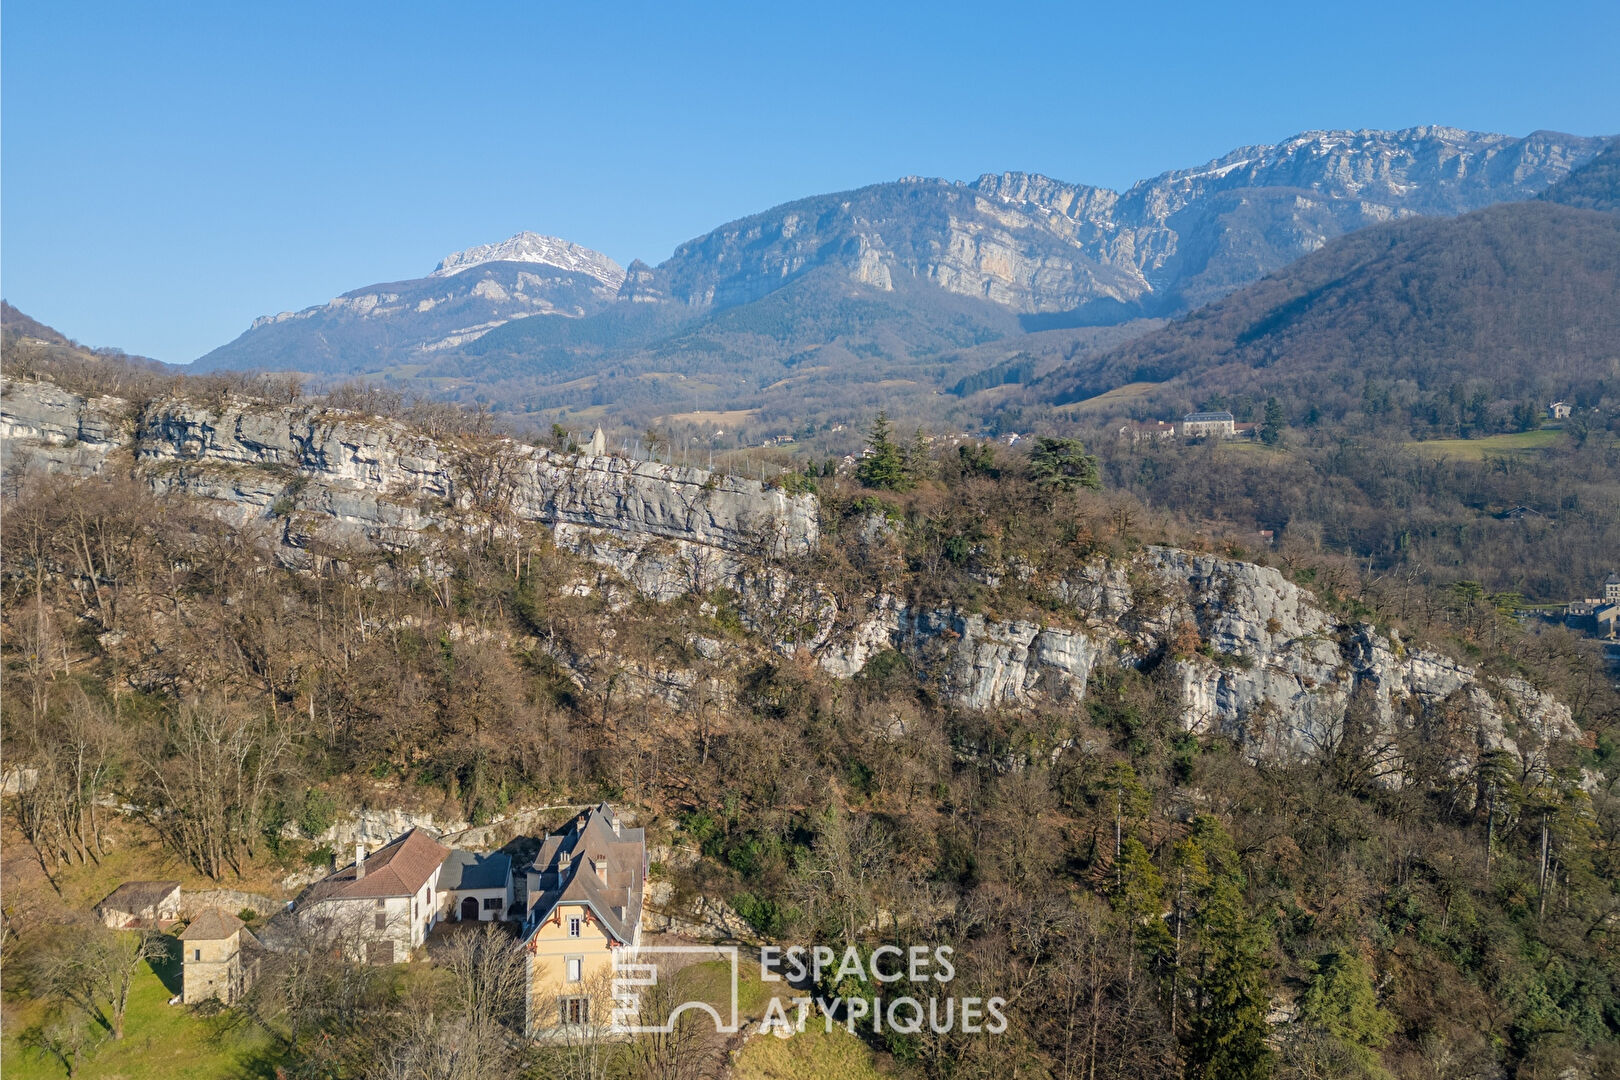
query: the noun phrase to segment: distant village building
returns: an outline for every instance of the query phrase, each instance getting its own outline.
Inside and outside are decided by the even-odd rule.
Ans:
[[[368,856],[363,845],[357,847],[355,861],[309,886],[295,901],[292,910],[306,932],[328,934],[352,957],[379,964],[402,962],[423,942],[439,918],[439,873],[451,851],[419,829],[413,829]]]
[[[585,455],[591,457],[599,457],[604,455],[606,450],[605,435],[602,429],[598,426],[594,430],[584,451]]]
[[[441,918],[459,921],[497,921],[505,918],[514,901],[514,890],[511,857],[502,853],[481,854],[453,849],[446,858],[440,871],[439,886],[442,898]]]
[[[203,910],[179,936],[182,948],[183,1003],[190,1005],[213,998],[227,1005],[234,1004],[251,985],[258,971],[258,943],[241,919],[217,908],[211,907]]]
[[[94,911],[106,926],[113,929],[157,926],[179,919],[181,884],[177,881],[131,881],[122,884],[95,906]]]
[[[1176,428],[1172,423],[1156,420],[1154,421],[1127,421],[1118,428],[1117,433],[1121,440],[1127,439],[1133,443],[1171,439],[1176,436]]]
[[[1602,595],[1573,601],[1566,605],[1564,615],[1566,625],[1599,637],[1610,638],[1620,637],[1620,574],[1611,573],[1603,584]]]
[[[1559,420],[1570,417],[1572,411],[1572,407],[1569,403],[1562,401],[1557,401],[1548,405],[1546,411],[1549,419]]]
[[[1234,437],[1236,433],[1235,417],[1229,411],[1191,413],[1184,416],[1181,424],[1182,436],[1188,438],[1205,438],[1209,437],[1224,438]]]
[[[547,837],[526,878],[528,903],[522,940],[526,956],[527,1007],[526,1030],[531,1036],[554,1037],[594,1025],[604,1026],[608,1018],[591,1013],[608,1005],[592,990],[611,980],[615,958],[623,953],[633,956],[640,945],[643,898],[648,862],[644,830],[624,827],[617,812],[606,803],[578,816],[565,830]]]

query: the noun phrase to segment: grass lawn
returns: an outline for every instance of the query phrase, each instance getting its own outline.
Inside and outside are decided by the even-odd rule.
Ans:
[[[1074,416],[1117,408],[1134,398],[1139,397],[1160,385],[1153,382],[1133,382],[1115,388],[1100,395],[1058,407],[1058,412]]]
[[[171,960],[159,962],[156,970],[144,964],[133,986],[125,1021],[125,1039],[115,1042],[97,1025],[101,1040],[90,1053],[80,1058],[78,1076],[88,1080],[155,1080],[181,1076],[198,1080],[231,1080],[274,1075],[265,1058],[272,1041],[256,1025],[224,1015],[205,1016],[187,1007],[166,1004],[180,986],[179,943],[172,943]],[[20,1005],[7,1001],[4,1038],[0,1046],[0,1072],[9,1080],[66,1077],[66,1070],[58,1060],[22,1046],[19,1039],[30,1028],[45,1019],[45,1004],[33,1001]]]
[[[1554,429],[1544,428],[1526,432],[1494,435],[1477,439],[1458,439],[1426,440],[1406,443],[1408,447],[1420,453],[1458,460],[1483,460],[1489,454],[1526,454],[1548,449],[1562,438],[1562,433]]]

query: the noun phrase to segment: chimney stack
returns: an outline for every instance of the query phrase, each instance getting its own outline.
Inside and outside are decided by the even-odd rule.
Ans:
[[[355,875],[357,881],[365,876],[365,869],[366,849],[362,842],[357,841],[355,863],[356,871]]]
[[[621,837],[621,819],[615,810],[610,819],[610,824],[615,837]]]

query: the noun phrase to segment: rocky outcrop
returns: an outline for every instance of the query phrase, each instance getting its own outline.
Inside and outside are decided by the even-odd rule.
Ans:
[[[655,597],[731,583],[749,560],[791,558],[811,553],[819,542],[815,499],[790,495],[753,480],[620,457],[565,455],[507,440],[431,440],[401,423],[311,406],[272,406],[233,401],[216,409],[175,397],[140,408],[114,398],[88,399],[43,382],[7,382],[0,393],[0,424],[8,465],[54,473],[95,474],[125,460],[160,493],[190,496],[236,524],[261,523],[276,537],[281,558],[293,565],[308,565],[316,551],[366,545],[399,551],[419,547],[433,531],[519,521],[553,526],[559,545],[606,562]]]
[[[140,408],[111,398],[87,399],[45,383],[9,382],[0,397],[6,468],[82,475],[127,468],[163,493],[187,497],[238,523],[259,522],[290,566],[360,546],[431,553],[435,533],[529,521],[550,526],[557,544],[598,564],[599,576],[570,586],[575,590],[635,591],[662,602],[723,587],[735,593],[742,622],[771,649],[812,658],[836,677],[854,677],[885,651],[896,651],[942,701],[970,710],[1077,707],[1100,669],[1165,666],[1179,686],[1187,730],[1228,736],[1253,759],[1286,760],[1312,755],[1351,739],[1363,742],[1392,780],[1400,775],[1402,747],[1415,735],[1462,769],[1485,747],[1505,748],[1536,769],[1549,742],[1577,736],[1568,708],[1519,679],[1497,680],[1362,620],[1340,617],[1273,568],[1174,549],[1150,548],[1117,562],[1099,561],[1044,587],[1043,617],[1004,618],[946,608],[915,608],[882,591],[845,603],[794,566],[819,545],[817,502],[748,480],[621,458],[568,456],[504,440],[474,444],[430,439],[400,423],[317,408],[230,404],[216,410],[175,398]],[[722,693],[696,659],[688,666],[625,665],[629,693],[678,704],[695,690]],[[693,637],[693,655],[712,665],[730,645]],[[1014,564],[986,577],[1037,582],[1036,568]],[[388,820],[358,835],[395,835],[410,823]],[[866,546],[894,542],[887,526],[862,533]]]
[[[1494,681],[1434,650],[1411,647],[1396,634],[1330,614],[1313,596],[1272,568],[1168,548],[1150,548],[1123,566],[1100,565],[1078,583],[1059,582],[1052,592],[1065,601],[1049,622],[995,619],[946,609],[911,612],[887,596],[874,600],[866,619],[820,649],[820,663],[835,675],[850,676],[886,648],[899,651],[941,698],[968,709],[1017,709],[1083,700],[1094,670],[1167,664],[1180,689],[1186,730],[1229,737],[1253,760],[1296,761],[1356,739],[1388,782],[1399,782],[1403,746],[1420,739],[1457,769],[1467,768],[1483,749],[1506,749],[1528,770],[1544,769],[1548,744],[1578,736],[1568,707],[1520,679]]]

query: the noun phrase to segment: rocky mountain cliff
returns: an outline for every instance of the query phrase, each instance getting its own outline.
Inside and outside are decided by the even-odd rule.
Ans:
[[[1022,173],[989,174],[969,183],[915,178],[807,198],[730,223],[682,245],[657,268],[636,261],[624,272],[601,256],[559,241],[527,234],[450,257],[428,278],[357,290],[321,307],[270,317],[200,361],[201,368],[260,368],[334,375],[384,372],[415,390],[530,415],[607,408],[609,421],[633,430],[706,411],[748,412],[746,437],[734,419],[730,437],[752,442],[790,431],[860,424],[874,404],[899,394],[932,425],[976,426],[984,417],[933,395],[974,374],[972,351],[994,341],[1006,344],[991,364],[1019,353],[1054,357],[1026,367],[1037,375],[1093,351],[1090,339],[1033,340],[1108,327],[1129,334],[1249,284],[1348,233],[1414,215],[1456,215],[1498,201],[1532,198],[1599,153],[1602,140],[1544,132],[1521,138],[1418,127],[1402,132],[1313,132],[1273,145],[1243,147],[1199,167],[1168,172],[1119,192]]]
[[[526,232],[499,243],[479,246],[449,255],[425,278],[372,285],[346,293],[323,305],[261,317],[238,338],[197,360],[199,369],[247,368],[320,374],[372,371],[401,364],[420,363],[473,340],[508,322],[542,314],[578,319],[601,310],[616,299],[625,271],[607,256],[567,241]]]
[[[1307,132],[1278,144],[1242,147],[1203,165],[1144,180],[1123,193],[1024,173],[988,174],[969,184],[916,178],[797,201],[739,220],[683,245],[652,273],[632,275],[632,295],[662,295],[690,305],[724,307],[755,300],[811,268],[833,263],[858,282],[886,291],[901,276],[930,282],[945,291],[982,298],[1027,315],[1061,313],[1101,303],[1092,320],[1118,321],[1117,305],[1163,312],[1197,305],[1247,283],[1349,231],[1410,215],[1454,215],[1500,201],[1531,198],[1601,151],[1602,140],[1540,132],[1520,138],[1425,126],[1398,132]]]
[[[132,474],[166,497],[190,500],[240,525],[256,525],[284,563],[305,567],[371,549],[415,558],[419,573],[437,574],[437,547],[452,534],[530,522],[548,525],[558,546],[583,557],[571,592],[639,593],[659,602],[728,590],[752,636],[748,641],[696,641],[695,652],[712,662],[743,664],[762,655],[798,656],[840,677],[854,677],[884,654],[897,653],[941,699],[968,710],[1020,709],[1082,700],[1096,671],[1171,664],[1189,731],[1221,731],[1258,760],[1310,756],[1353,736],[1375,748],[1380,769],[1393,778],[1411,739],[1435,743],[1462,768],[1485,747],[1507,747],[1535,770],[1549,741],[1576,736],[1568,708],[1519,679],[1489,681],[1469,667],[1363,621],[1334,614],[1274,568],[1154,546],[1120,558],[1092,560],[1082,574],[1046,579],[1038,567],[1018,563],[997,572],[1037,583],[1047,598],[1041,621],[909,604],[880,579],[841,593],[818,578],[819,510],[814,495],[791,496],[758,482],[622,458],[563,455],[507,441],[434,440],[392,421],[308,407],[165,399],[146,404],[74,394],[47,382],[9,382],[0,395],[0,436],[9,483],[34,475]],[[629,679],[642,693],[681,696],[703,683],[697,670],[660,670]],[[860,545],[880,549],[894,539],[878,517],[861,530]]]

